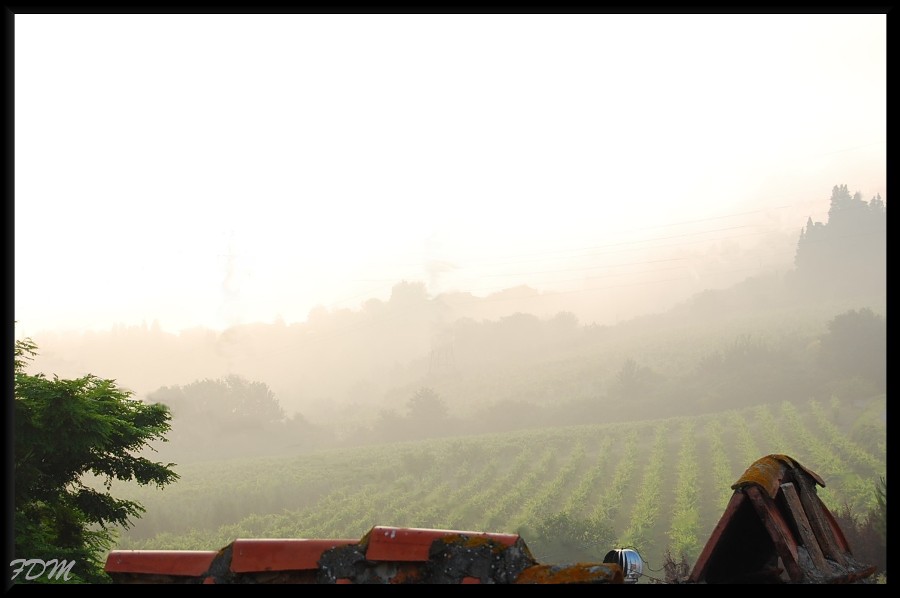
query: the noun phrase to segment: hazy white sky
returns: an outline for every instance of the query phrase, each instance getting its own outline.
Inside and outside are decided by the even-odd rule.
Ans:
[[[48,329],[100,329],[158,319],[164,330],[263,321],[303,321],[314,306],[357,309],[369,297],[386,298],[399,279],[426,281],[430,293],[461,289],[480,295],[520,283],[544,290],[581,289],[606,268],[651,262],[634,249],[654,245],[684,248],[705,239],[761,240],[769,230],[797,233],[808,216],[824,222],[832,185],[886,198],[886,15],[15,15],[15,310],[17,335]]]

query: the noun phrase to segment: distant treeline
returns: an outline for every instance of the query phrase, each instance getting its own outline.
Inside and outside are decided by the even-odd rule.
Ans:
[[[645,359],[626,357],[603,391],[579,399],[575,388],[589,389],[602,380],[588,367],[576,369],[567,361],[541,371],[545,385],[555,385],[557,401],[540,403],[525,396],[518,398],[498,398],[467,414],[460,413],[434,387],[423,385],[413,390],[399,409],[382,408],[368,414],[369,420],[338,430],[312,424],[300,414],[286,415],[274,393],[263,383],[236,376],[198,381],[184,386],[164,387],[148,395],[147,401],[169,404],[174,415],[170,442],[158,449],[176,461],[297,453],[327,448],[554,426],[643,420],[652,417],[695,415],[774,402],[837,398],[851,401],[871,398],[886,391],[886,319],[867,308],[846,311],[830,320],[824,333],[806,337],[778,337],[770,331],[723,340],[719,347],[696,353],[692,365],[678,371]]]

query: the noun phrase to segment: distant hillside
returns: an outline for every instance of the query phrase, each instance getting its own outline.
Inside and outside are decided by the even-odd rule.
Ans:
[[[709,289],[664,311],[609,325],[586,324],[566,309],[541,316],[515,307],[559,300],[523,286],[482,298],[464,292],[428,296],[423,282],[397,282],[388,301],[370,299],[357,310],[313,310],[306,322],[288,325],[283,322],[237,326],[219,333],[199,328],[169,335],[155,326],[115,327],[107,333],[38,336],[39,354],[32,369],[69,378],[89,373],[113,378],[143,398],[160,389],[233,376],[266,384],[288,416],[293,414],[339,438],[373,438],[373,427],[406,417],[410,399],[422,386],[436,392],[454,418],[475,429],[527,427],[545,422],[568,424],[627,401],[629,410],[610,410],[608,417],[637,420],[647,413],[701,412],[769,400],[788,400],[834,392],[835,381],[819,362],[820,342],[836,315],[865,308],[886,316],[885,208],[880,197],[867,202],[836,185],[828,223],[808,223],[799,235],[795,270],[755,276],[726,289]],[[872,387],[844,382],[839,393],[861,395],[878,391],[878,381]],[[502,417],[515,404],[515,418]]]

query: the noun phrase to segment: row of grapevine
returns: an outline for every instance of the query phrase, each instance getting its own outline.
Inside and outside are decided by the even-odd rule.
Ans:
[[[698,556],[701,548],[698,536],[699,522],[698,497],[699,489],[699,470],[697,466],[697,445],[694,433],[696,423],[687,417],[681,427],[681,448],[678,454],[677,469],[678,480],[675,487],[675,500],[667,534],[670,549],[673,555],[683,556],[692,561]]]
[[[527,485],[520,485],[522,496],[510,494],[510,499],[519,501],[520,508],[508,521],[515,530],[551,515],[556,511],[555,505],[561,500],[565,491],[580,473],[582,467],[586,460],[586,452],[584,440],[578,438],[566,462],[558,471],[557,476],[541,486],[541,480],[537,478],[535,486]]]
[[[669,428],[669,420],[661,420],[656,426],[654,442],[650,458],[644,468],[643,474],[635,502],[630,514],[627,527],[621,532],[618,542],[621,546],[644,546],[648,544],[650,539],[647,535],[649,528],[655,524],[661,508],[661,494],[663,474],[663,468],[665,464],[669,440],[668,434]]]
[[[717,492],[717,498],[714,502],[716,512],[721,512],[727,505],[733,493],[731,486],[735,480],[735,475],[728,457],[728,452],[723,439],[726,429],[721,420],[717,418],[709,418],[705,428],[706,435],[708,439],[708,451],[711,461],[709,472],[712,483],[713,492]],[[744,425],[741,430],[747,430]],[[747,463],[752,461],[741,461]]]
[[[578,513],[584,510],[584,505],[588,504],[591,497],[597,493],[597,489],[604,478],[614,437],[610,434],[601,436],[603,440],[598,449],[595,459],[588,470],[582,475],[576,487],[568,495],[561,511],[569,513]]]
[[[872,473],[883,474],[886,466],[885,461],[868,453],[845,434],[839,430],[837,426],[829,420],[824,408],[820,402],[814,400],[809,402],[810,410],[816,423],[823,432],[825,440],[838,449],[851,461],[856,465],[869,468]]]

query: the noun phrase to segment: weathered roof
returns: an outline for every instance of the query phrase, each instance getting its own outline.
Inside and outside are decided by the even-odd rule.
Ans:
[[[218,552],[214,551],[166,550],[114,550],[108,554],[105,566],[106,573],[163,574],[177,576],[198,576],[204,574],[210,567]]]
[[[750,466],[741,477],[731,488],[736,490],[751,484],[756,484],[763,488],[772,499],[776,496],[782,482],[793,470],[798,469],[806,474],[821,486],[825,488],[825,482],[815,473],[799,464],[797,461],[786,455],[780,454],[772,454],[759,459]]]
[[[337,546],[355,544],[359,540],[343,539],[238,539],[233,542],[230,570],[235,573],[244,573],[254,571],[293,571],[317,569],[322,553]]]
[[[816,474],[786,455],[772,454],[755,461],[732,487],[735,491],[699,557],[687,581],[691,583],[845,583],[866,578],[874,573],[875,567],[863,565],[854,559],[848,543],[835,518],[816,494],[816,484],[825,487],[824,481]]]
[[[429,561],[431,546],[438,540],[447,543],[462,542],[470,546],[476,546],[491,541],[500,546],[513,546],[521,537],[517,534],[493,533],[422,528],[403,528],[384,526],[374,526],[359,543],[366,546],[366,558],[370,560],[405,561]]]

